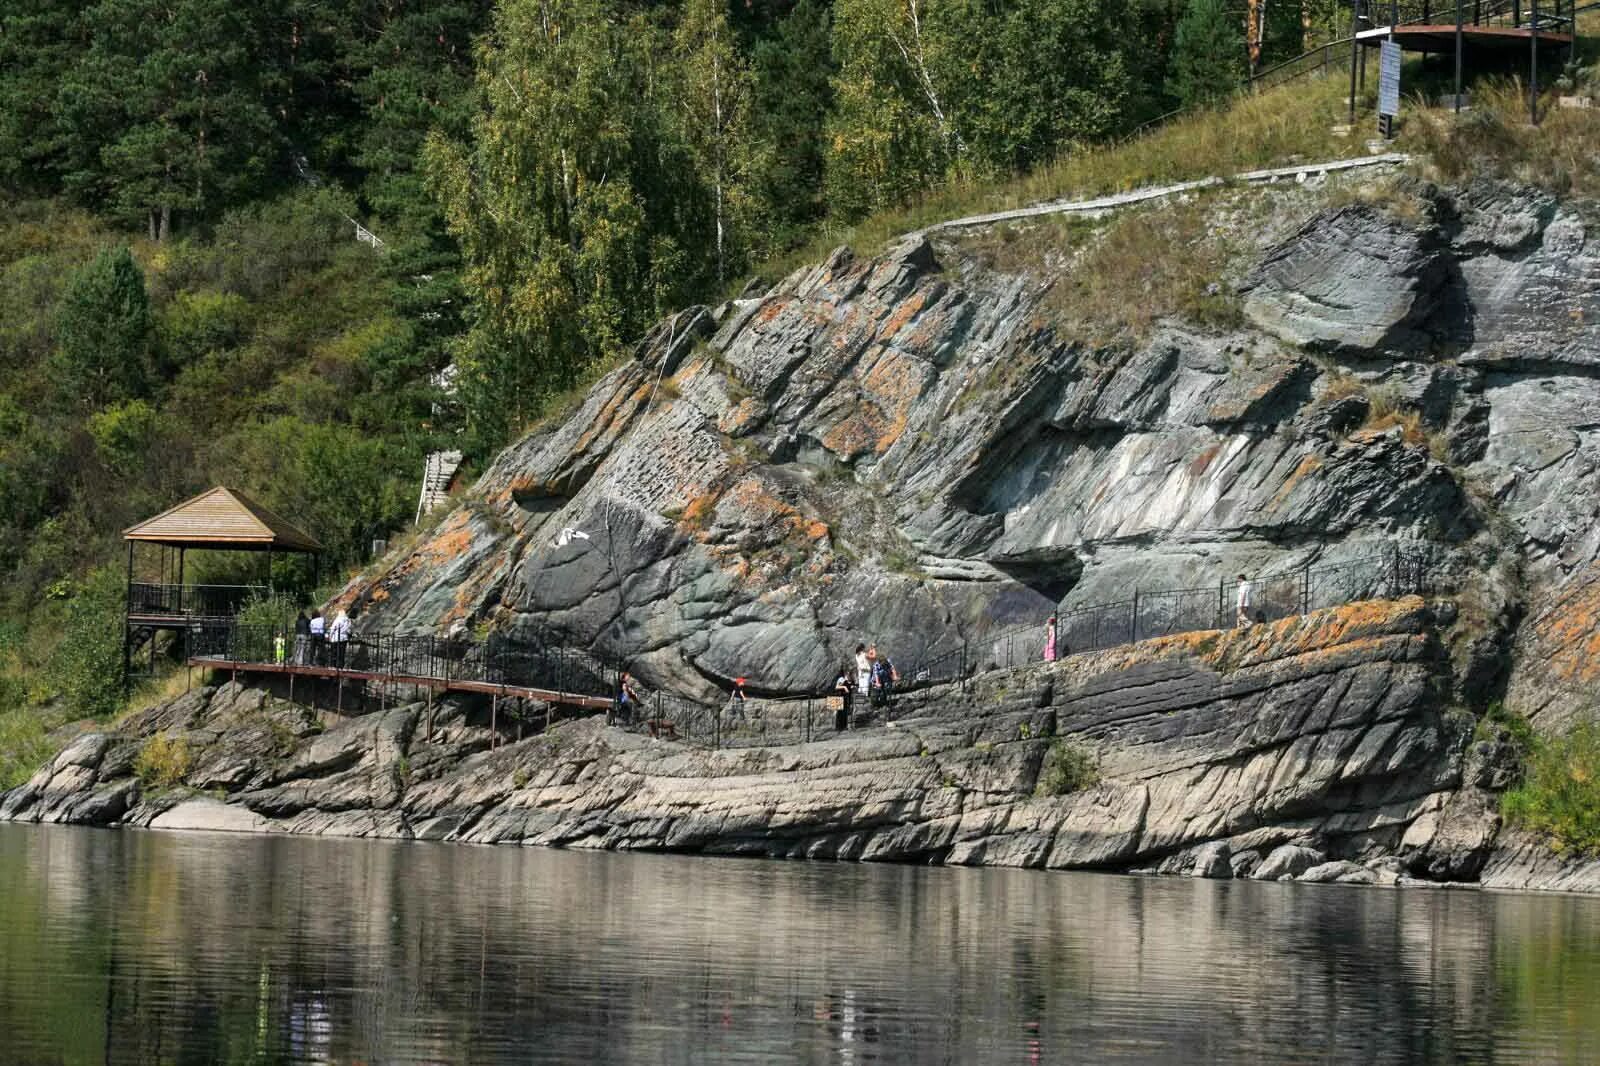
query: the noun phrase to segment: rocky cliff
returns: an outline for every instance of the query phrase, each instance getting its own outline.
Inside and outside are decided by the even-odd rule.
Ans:
[[[419,739],[415,706],[336,723],[234,684],[201,691],[74,745],[0,804],[0,817],[176,826],[224,821],[245,828],[747,853],[1372,879],[1400,878],[1596,888],[1596,872],[1502,829],[1495,795],[1515,774],[1502,740],[1471,741],[1480,715],[1499,702],[1547,732],[1594,718],[1600,611],[1595,475],[1600,446],[1600,250],[1593,205],[1499,184],[1444,189],[1395,171],[1218,191],[1099,217],[911,237],[873,259],[846,251],[717,309],[692,308],[663,323],[570,411],[510,446],[437,525],[342,592],[364,632],[494,631],[513,642],[557,638],[633,668],[650,685],[714,700],[734,675],[771,694],[819,690],[861,639],[913,664],[1057,609],[1356,559],[1399,542],[1426,556],[1438,591],[1428,600],[1360,604],[1242,633],[1201,633],[999,673],[907,696],[893,724],[801,747],[712,751],[646,740],[588,720],[491,752],[481,710],[464,705]],[[133,755],[156,733],[188,738],[182,788],[217,793],[211,802],[153,794],[133,772]],[[1068,753],[1098,762],[1097,784],[1056,797],[1048,764]]]
[[[633,665],[651,684],[708,696],[738,675],[773,693],[822,687],[859,639],[875,639],[909,663],[1059,608],[1125,598],[1134,590],[1214,585],[1219,578],[1361,557],[1396,539],[1428,547],[1474,624],[1457,649],[1456,695],[1469,706],[1504,697],[1539,721],[1592,712],[1590,574],[1600,547],[1593,483],[1600,409],[1600,252],[1587,205],[1493,184],[1453,190],[1369,172],[1339,180],[1209,194],[1181,209],[1201,218],[1188,230],[1227,249],[1199,300],[1223,309],[1205,329],[1175,313],[1138,330],[1106,328],[1107,301],[1172,303],[1161,276],[1101,255],[1128,217],[909,240],[870,260],[844,250],[755,296],[681,314],[661,326],[570,413],[511,446],[431,534],[345,591],[367,631],[437,632],[485,625],[513,638],[551,632]],[[1137,209],[1156,235],[1170,204]],[[1152,245],[1138,254],[1158,260],[1192,252]],[[589,534],[558,547],[563,527]]]
[[[546,733],[492,749],[483,715],[458,706],[426,724],[418,704],[353,719],[323,715],[238,685],[200,690],[132,720],[116,733],[84,736],[0,804],[0,817],[14,819],[794,857],[1060,868],[1139,869],[1204,876],[1376,883],[1451,881],[1600,891],[1600,863],[1564,862],[1514,836],[1497,851],[1501,828],[1492,792],[1507,754],[1496,741],[1472,741],[1473,718],[1448,707],[1450,660],[1433,610],[1417,598],[1359,604],[1251,629],[1201,633],[983,675],[968,683],[905,696],[888,720],[800,746],[714,750],[652,739],[605,725],[603,716],[565,722]],[[182,784],[155,788],[135,772],[140,753],[157,733],[183,748]],[[1093,771],[1069,783],[1054,768],[1074,755]]]

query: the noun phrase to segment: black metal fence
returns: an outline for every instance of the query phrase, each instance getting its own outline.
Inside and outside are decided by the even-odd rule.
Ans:
[[[297,637],[288,626],[244,625],[224,620],[203,622],[186,631],[187,656],[224,662],[296,665],[333,669],[383,680],[423,679],[508,686],[614,700],[622,668],[591,651],[579,651],[554,633],[513,640],[495,634],[482,641],[414,634],[364,634],[343,642]],[[639,691],[639,700],[611,706],[613,724],[658,737],[723,748],[811,742],[837,733],[841,706],[836,696],[816,695],[778,700],[752,698],[709,704],[664,693]],[[1134,593],[1130,598],[1058,611],[1056,657],[1103,650],[1163,636],[1231,627],[1239,623],[1237,581],[1224,578],[1215,585]],[[1425,551],[1395,547],[1384,554],[1257,575],[1250,582],[1249,623],[1266,622],[1366,599],[1383,599],[1434,591],[1432,559]],[[1046,624],[1040,620],[1008,628],[924,658],[901,674],[901,689],[961,681],[979,673],[1043,660]],[[847,726],[871,720],[881,712],[859,696],[851,700]]]
[[[243,585],[205,585],[134,582],[127,587],[129,613],[141,615],[164,615],[224,619],[234,617],[247,603],[266,597],[270,592],[265,586]]]
[[[1358,33],[1389,26],[1454,25],[1456,17],[1455,0],[1402,0],[1397,5],[1391,0],[1363,0],[1355,11]],[[1348,69],[1352,48],[1352,37],[1346,36],[1310,49],[1299,55],[1255,72],[1248,79],[1249,87],[1256,90],[1274,87],[1313,73]],[[1490,26],[1505,28],[1526,28],[1532,21],[1532,0],[1465,0],[1462,6],[1463,25],[1467,27]],[[1577,12],[1587,10],[1589,6],[1575,6],[1574,0],[1543,0],[1539,20],[1539,30],[1546,32],[1569,32]]]
[[[234,662],[318,667],[390,679],[419,678],[447,683],[460,682],[549,690],[554,692],[606,698],[616,691],[616,671],[574,648],[550,642],[514,641],[495,635],[483,641],[415,634],[367,634],[340,641],[295,635],[288,626],[248,625],[221,622],[196,626],[186,633],[188,657]]]

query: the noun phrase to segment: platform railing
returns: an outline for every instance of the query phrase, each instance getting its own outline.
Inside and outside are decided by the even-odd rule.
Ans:
[[[266,586],[248,585],[213,585],[133,582],[128,585],[127,598],[129,613],[136,615],[163,615],[196,617],[231,618],[249,602],[265,598],[271,592]]]
[[[723,748],[811,742],[837,733],[840,702],[829,692],[776,699],[754,697],[707,703],[633,685],[637,698],[624,705],[615,700],[623,667],[552,632],[513,640],[495,633],[482,641],[411,633],[361,633],[344,642],[296,637],[286,626],[245,625],[229,620],[210,620],[184,630],[189,659],[213,666],[264,664],[336,678],[355,677],[389,683],[424,683],[484,691],[529,690],[610,702],[613,723],[654,737]],[[1158,590],[1135,589],[1126,598],[1057,611],[1057,659],[1185,633],[1230,628],[1240,623],[1236,579],[1224,578],[1214,585]],[[1434,559],[1425,548],[1395,546],[1385,552],[1339,562],[1265,572],[1252,577],[1248,624],[1268,622],[1363,600],[1436,592]],[[1010,626],[946,649],[926,649],[899,669],[899,690],[966,681],[977,674],[1043,661],[1046,635],[1043,619]],[[881,716],[884,710],[858,692],[851,701],[847,727]]]

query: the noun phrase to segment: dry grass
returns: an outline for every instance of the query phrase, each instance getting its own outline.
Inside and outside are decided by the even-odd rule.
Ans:
[[[1366,394],[1366,387],[1358,378],[1348,373],[1340,371],[1332,374],[1322,394],[1322,402],[1331,403],[1351,396],[1362,395]]]
[[[1306,80],[1236,100],[1230,109],[1199,111],[1177,119],[1146,134],[1115,145],[1089,145],[1063,155],[1056,163],[1005,181],[989,175],[958,176],[933,189],[913,203],[874,215],[852,225],[826,225],[808,244],[763,265],[757,273],[774,280],[822,259],[833,248],[846,243],[861,254],[875,254],[897,237],[935,223],[972,214],[1012,209],[1057,199],[1078,199],[1211,176],[1360,154],[1360,143],[1333,134],[1333,126],[1344,121],[1347,88],[1337,77]]]
[[[1410,124],[1415,149],[1429,157],[1422,172],[1434,180],[1454,182],[1476,177],[1492,177],[1530,184],[1558,194],[1600,195],[1600,109],[1579,110],[1555,108],[1555,94],[1545,94],[1540,126],[1530,124],[1526,86],[1519,78],[1481,82],[1473,90],[1472,109],[1459,116],[1444,110],[1418,110]]]

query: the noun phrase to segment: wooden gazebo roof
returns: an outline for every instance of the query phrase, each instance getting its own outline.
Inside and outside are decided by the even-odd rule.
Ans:
[[[315,538],[238,491],[218,486],[123,531],[125,540],[155,543],[173,547],[255,551],[322,552],[322,546]]]

